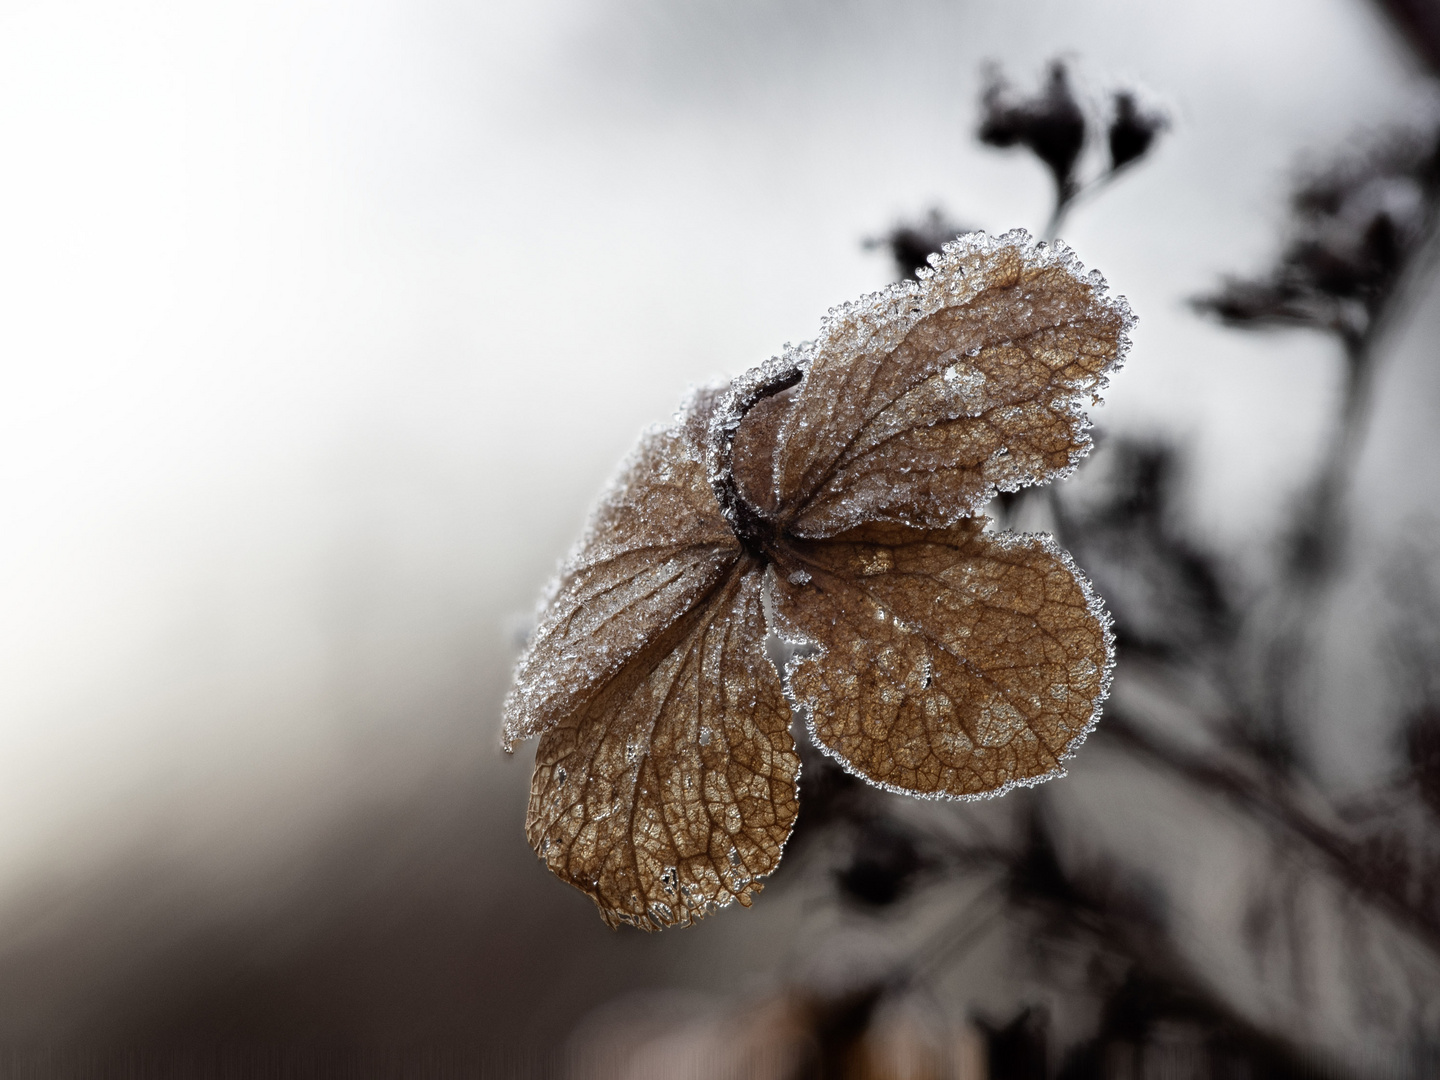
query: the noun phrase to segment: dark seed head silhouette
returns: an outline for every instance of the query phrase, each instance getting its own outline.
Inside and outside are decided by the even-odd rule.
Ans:
[[[995,239],[975,232],[948,244],[921,276],[830,311],[815,342],[792,348],[724,386],[696,391],[669,425],[646,434],[600,502],[547,597],[505,705],[505,744],[540,735],[526,826],[530,842],[554,873],[593,897],[607,923],[653,928],[685,924],[735,900],[746,906],[778,862],[797,815],[798,754],[791,732],[792,702],[817,745],[845,768],[881,788],[925,797],[976,798],[1049,779],[1095,726],[1114,655],[1108,617],[1084,576],[1048,536],[988,531],[980,510],[995,492],[1050,480],[1069,472],[1089,448],[1084,411],[1125,355],[1132,315],[1064,246],[1034,245],[1018,230]],[[763,648],[767,629],[804,648],[779,672]]]

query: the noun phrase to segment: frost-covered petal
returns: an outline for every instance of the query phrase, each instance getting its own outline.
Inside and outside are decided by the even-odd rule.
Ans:
[[[762,569],[756,560],[741,561],[714,593],[638,655],[602,692],[547,731],[539,745],[527,823],[529,840],[554,873],[592,896],[607,922],[632,924],[648,929],[686,923],[736,899],[748,906],[762,876],[774,870],[796,818],[799,761],[778,676],[763,650]]]
[[[770,500],[787,532],[804,537],[831,536],[865,522],[892,521],[927,528],[945,527],[977,511],[996,492],[1056,478],[1072,468],[1090,447],[1082,406],[1106,386],[1106,376],[1122,362],[1133,320],[1123,299],[1108,297],[1099,274],[1086,274],[1066,247],[1031,244],[1021,230],[995,239],[974,233],[947,245],[931,272],[830,312],[802,381],[787,401],[773,406],[763,421],[776,429]],[[773,413],[784,407],[783,421],[776,426]]]
[[[506,747],[545,730],[580,708],[637,653],[713,591],[739,556],[739,544],[716,504],[704,459],[705,433],[716,395],[701,391],[684,406],[672,424],[646,433],[598,503],[580,540],[547,593],[535,631],[520,662],[503,712]]]
[[[791,542],[777,560],[772,581],[777,629],[788,638],[812,642],[816,648],[800,653],[787,672],[788,688],[807,719],[816,742],[855,773],[883,787],[918,795],[961,797],[996,794],[1062,774],[1062,762],[1092,729],[1107,689],[1113,651],[1108,619],[1083,576],[1047,536],[984,533],[984,518],[967,520],[946,531],[924,531],[888,524],[868,525],[829,540]]]

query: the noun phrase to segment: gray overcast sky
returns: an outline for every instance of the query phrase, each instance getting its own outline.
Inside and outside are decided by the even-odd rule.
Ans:
[[[1360,0],[1222,0],[1213,3],[647,2],[488,4],[369,2],[235,5],[11,4],[0,18],[0,454],[0,856],[18,860],[55,822],[168,777],[270,771],[279,745],[300,776],[353,724],[344,673],[377,657],[398,717],[409,692],[465,650],[435,650],[528,605],[603,480],[642,426],[671,413],[689,382],[738,371],[814,331],[825,308],[885,283],[889,267],[859,241],[934,203],[991,231],[1044,223],[1048,182],[1032,160],[978,149],[971,138],[981,62],[994,58],[1020,83],[1034,83],[1049,56],[1067,54],[1093,93],[1134,80],[1166,102],[1176,121],[1155,158],[1077,214],[1063,235],[1141,315],[1133,354],[1098,419],[1108,427],[1176,432],[1198,452],[1196,512],[1230,543],[1263,537],[1276,508],[1256,500],[1275,474],[1296,477],[1315,450],[1337,369],[1324,341],[1250,338],[1198,323],[1183,301],[1224,271],[1259,268],[1272,250],[1287,176],[1303,154],[1323,157],[1361,130],[1430,104],[1420,80]]]

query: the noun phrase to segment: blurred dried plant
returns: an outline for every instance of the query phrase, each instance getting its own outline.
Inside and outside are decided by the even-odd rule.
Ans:
[[[1059,59],[1052,61],[1044,87],[1033,97],[1016,97],[997,66],[989,71],[983,97],[982,118],[978,133],[981,142],[998,148],[1025,147],[1049,169],[1055,184],[1057,209],[1076,197],[1080,186],[1074,173],[1087,138],[1086,114],[1072,91],[1067,65]]]
[[[687,923],[736,899],[745,905],[777,864],[797,814],[798,755],[790,730],[792,703],[819,747],[848,771],[892,792],[958,798],[997,794],[1052,777],[1095,724],[1110,679],[1111,641],[1104,608],[1066,554],[1045,536],[987,532],[979,509],[999,490],[1038,484],[1070,472],[1089,447],[1083,405],[1096,397],[1125,353],[1131,313],[1063,247],[1034,246],[1021,231],[993,239],[975,233],[948,246],[919,277],[830,312],[819,337],[687,402],[671,426],[648,434],[599,505],[550,594],[506,705],[505,742],[541,735],[527,823],[529,840],[553,871],[593,897],[606,921],[652,928]],[[779,671],[765,655],[766,626],[797,650]]]
[[[1291,238],[1272,269],[1258,278],[1228,278],[1220,291],[1197,302],[1197,307],[1235,326],[1299,326],[1334,334],[1346,347],[1348,358],[1363,347],[1379,323],[1403,269],[1428,231],[1440,180],[1440,145],[1434,131],[1398,130],[1380,137],[1374,145],[1301,180],[1291,197]]]
[[[1045,84],[1034,96],[1017,96],[998,67],[989,68],[982,100],[982,116],[977,135],[982,143],[998,148],[1025,147],[1049,169],[1055,185],[1054,205],[1044,236],[1053,239],[1074,202],[1113,180],[1121,171],[1143,159],[1151,150],[1158,135],[1168,126],[1168,118],[1157,108],[1143,104],[1136,90],[1124,89],[1114,91],[1104,116],[1090,114],[1072,89],[1071,76],[1064,59],[1052,60]],[[1079,168],[1086,147],[1104,129],[1108,161],[1090,180],[1082,179]]]

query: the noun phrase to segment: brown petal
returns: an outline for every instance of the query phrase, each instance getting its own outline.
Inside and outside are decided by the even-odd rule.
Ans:
[[[776,437],[773,488],[783,524],[792,535],[828,537],[867,521],[894,521],[920,527],[943,528],[978,509],[994,492],[1055,477],[1071,468],[1089,447],[1081,405],[1105,386],[1105,376],[1122,360],[1132,319],[1123,300],[1106,297],[1099,277],[1085,276],[1067,249],[1025,245],[1023,233],[993,239],[968,237],[948,246],[933,272],[918,283],[902,283],[835,312],[826,323],[809,367]]]
[[[504,738],[506,747],[543,731],[582,706],[650,641],[706,597],[739,558],[739,544],[719,511],[702,457],[714,392],[700,392],[669,427],[647,433],[602,498],[550,594],[505,703]]]
[[[687,923],[736,899],[748,906],[762,876],[775,869],[796,817],[799,759],[789,728],[791,715],[774,668],[765,656],[760,563],[746,558],[711,596],[644,651],[600,694],[546,733],[539,744],[527,822],[529,841],[555,873],[593,897],[607,923],[630,923],[648,929]]]
[[[779,394],[762,399],[747,412],[736,431],[733,450],[732,467],[740,493],[755,509],[773,519],[779,507],[774,485],[775,449],[780,429],[792,404],[795,392],[793,388]]]
[[[807,709],[814,739],[849,768],[876,784],[915,794],[960,797],[994,794],[1061,774],[1061,763],[1091,729],[1106,691],[1113,649],[1106,615],[1069,558],[1046,536],[982,533],[984,518],[964,520],[949,531],[925,531],[884,524],[863,527],[827,541],[793,542],[779,555],[773,580],[775,613],[780,633],[816,642],[820,649],[791,663],[787,683],[798,705]]]

